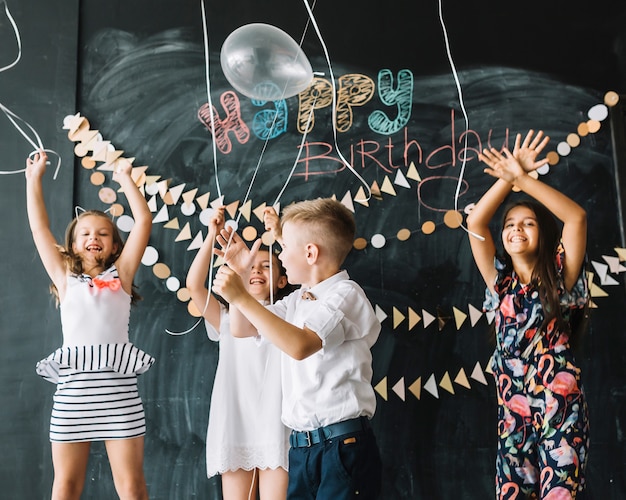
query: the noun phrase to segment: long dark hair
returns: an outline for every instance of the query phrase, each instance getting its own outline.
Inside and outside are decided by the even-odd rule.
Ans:
[[[537,288],[544,314],[544,318],[541,327],[543,331],[551,321],[556,319],[556,326],[562,331],[567,332],[571,343],[576,342],[581,335],[586,330],[589,310],[587,302],[584,308],[578,308],[571,311],[567,320],[563,318],[558,290],[558,275],[554,260],[558,246],[561,241],[561,231],[553,214],[543,205],[531,199],[522,199],[510,204],[505,208],[502,220],[502,228],[510,211],[514,208],[522,206],[531,210],[535,215],[539,230],[538,235],[537,262],[532,272],[531,283]],[[504,250],[500,259],[504,262],[506,271],[513,270],[512,258]]]

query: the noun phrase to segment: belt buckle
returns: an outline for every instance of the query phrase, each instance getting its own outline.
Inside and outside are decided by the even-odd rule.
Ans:
[[[309,431],[304,431],[304,433],[306,440],[306,447],[311,447],[312,445],[311,432]]]

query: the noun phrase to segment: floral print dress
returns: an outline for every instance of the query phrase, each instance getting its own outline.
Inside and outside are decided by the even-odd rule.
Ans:
[[[497,276],[493,293],[487,288],[484,311],[495,311],[496,347],[491,368],[495,378],[498,402],[498,445],[496,463],[496,491],[498,499],[527,498],[574,498],[584,485],[584,470],[587,458],[589,439],[588,414],[580,378],[580,370],[576,363],[570,346],[568,333],[560,330],[554,318],[545,329],[541,328],[544,316],[538,290],[533,284],[522,284],[513,270],[506,271],[503,264],[496,259]],[[569,321],[571,312],[584,306],[590,297],[584,269],[571,291],[565,290],[562,275],[565,253],[560,244],[555,259],[559,280],[558,291],[564,320]]]

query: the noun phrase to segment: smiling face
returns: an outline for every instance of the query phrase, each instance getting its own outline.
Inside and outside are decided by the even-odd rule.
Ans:
[[[73,233],[72,251],[81,258],[87,270],[90,266],[101,265],[108,260],[111,255],[117,252],[118,246],[114,239],[114,229],[110,220],[106,217],[95,215],[86,215],[79,218],[75,226]]]
[[[539,244],[539,227],[536,214],[531,208],[523,205],[519,205],[512,208],[507,214],[504,221],[502,232],[502,239],[505,251],[511,256],[526,254],[537,255]]]
[[[270,253],[265,250],[260,250],[257,254],[252,267],[249,284],[249,293],[258,300],[270,300],[270,292],[276,297],[280,289],[284,288],[287,284],[287,278],[280,273],[280,264],[277,257],[273,255],[270,269]],[[270,291],[270,283],[273,282],[272,288]]]

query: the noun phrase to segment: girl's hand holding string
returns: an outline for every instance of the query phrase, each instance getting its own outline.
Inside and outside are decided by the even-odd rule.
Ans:
[[[275,241],[281,244],[282,238],[282,233],[281,228],[280,219],[278,215],[273,207],[268,207],[264,209],[264,221],[265,229],[271,233]]]
[[[122,177],[125,176],[131,177],[132,165],[130,161],[126,159],[120,159],[117,163],[113,173],[113,180],[121,185],[122,181]]]
[[[34,154],[32,159],[30,156],[26,159],[26,166],[25,175],[27,179],[41,178],[45,174],[47,162],[48,158],[46,152],[42,150],[38,151],[40,152]]]

